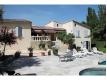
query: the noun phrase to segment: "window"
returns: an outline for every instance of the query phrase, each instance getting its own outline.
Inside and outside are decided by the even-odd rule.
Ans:
[[[18,37],[22,37],[22,27],[18,27]]]
[[[22,37],[22,27],[16,27],[15,30],[16,36],[18,37]]]
[[[84,30],[84,38],[86,38],[90,35],[88,35],[88,31],[86,30]]]
[[[76,23],[74,25],[76,28]]]
[[[78,33],[77,36],[80,37],[80,31],[78,29]]]
[[[77,30],[76,33],[76,37],[79,38],[80,36],[80,30]]]
[[[59,26],[57,23],[57,28]]]

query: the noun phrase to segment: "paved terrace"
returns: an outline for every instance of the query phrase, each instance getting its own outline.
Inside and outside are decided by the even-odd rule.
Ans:
[[[77,58],[73,61],[67,62],[60,62],[58,57],[56,56],[46,56],[32,57],[28,58],[30,57],[25,58],[27,57],[23,58],[20,58],[12,63],[10,66],[17,66],[16,70],[15,71],[21,74],[25,74],[36,73],[38,75],[79,75],[79,72],[84,69],[94,67],[103,67],[100,65],[98,65],[98,61],[101,61],[106,59],[106,55],[104,55],[106,54],[102,55],[95,54],[91,56],[87,56],[83,58]]]

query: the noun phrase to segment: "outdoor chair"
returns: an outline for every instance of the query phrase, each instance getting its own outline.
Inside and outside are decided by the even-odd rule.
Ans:
[[[93,47],[92,50],[93,53],[101,55],[104,53],[102,51],[98,51],[96,47]]]
[[[75,58],[73,55],[73,52],[71,51],[68,52],[67,51],[65,55],[60,55],[59,58],[60,61],[63,62],[73,61]]]
[[[84,53],[86,53],[86,55],[92,55],[93,53],[94,52],[90,52],[85,48],[83,48],[82,51]]]
[[[73,56],[77,57],[75,58],[80,58],[84,57],[84,53],[79,52],[78,53],[76,49],[73,49]]]

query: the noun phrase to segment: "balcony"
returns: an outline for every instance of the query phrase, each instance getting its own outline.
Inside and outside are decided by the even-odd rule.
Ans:
[[[50,41],[50,36],[32,36],[32,40],[35,41]]]

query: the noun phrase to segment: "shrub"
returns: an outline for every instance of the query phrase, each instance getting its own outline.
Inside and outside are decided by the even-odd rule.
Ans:
[[[21,53],[20,51],[16,51],[15,54],[15,58],[19,58]]]
[[[52,46],[56,45],[51,41],[48,41],[47,44],[49,49],[52,49]]]
[[[28,51],[31,53],[33,52],[33,48],[31,47],[27,49],[29,50]]]
[[[39,45],[40,50],[41,49],[45,49],[45,44],[46,46],[45,42],[41,41]]]
[[[28,49],[29,53],[29,57],[32,57],[33,55],[33,48],[31,47],[29,48]]]
[[[56,56],[58,56],[58,49],[57,48],[53,48],[53,54]]]
[[[51,50],[49,50],[48,53],[48,55],[51,55]]]
[[[77,47],[76,50],[79,51],[81,50],[81,47]]]
[[[2,53],[0,49],[0,58],[2,55]]]
[[[33,53],[29,53],[29,57],[33,57]]]

